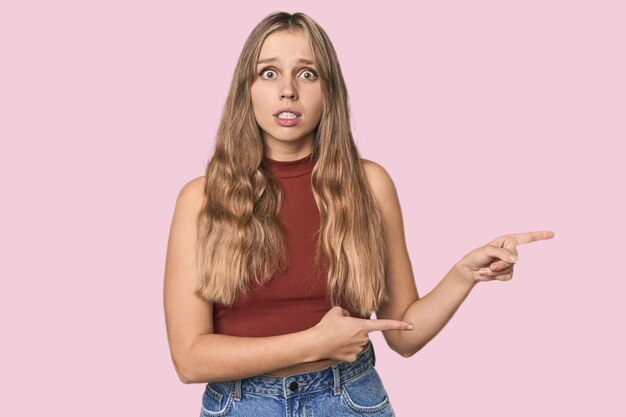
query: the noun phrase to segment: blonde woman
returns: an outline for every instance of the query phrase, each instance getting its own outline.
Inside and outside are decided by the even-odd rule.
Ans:
[[[187,182],[178,195],[169,238],[164,285],[164,303],[169,346],[177,374],[184,383],[206,383],[200,411],[201,416],[394,416],[394,410],[375,366],[375,355],[368,333],[381,330],[390,349],[407,358],[415,354],[442,329],[478,281],[511,279],[518,244],[554,237],[549,231],[504,235],[464,256],[428,295],[419,299],[405,242],[399,201],[391,178],[380,164],[360,158],[351,133],[347,92],[336,53],[325,31],[306,14],[281,12],[269,15],[251,31],[239,58],[216,137],[215,150],[203,176]]]

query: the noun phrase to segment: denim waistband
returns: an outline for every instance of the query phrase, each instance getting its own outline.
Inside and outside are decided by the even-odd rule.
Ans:
[[[218,382],[232,389],[232,394],[236,400],[240,399],[242,393],[252,393],[263,395],[277,396],[287,398],[331,388],[333,389],[335,396],[339,394],[343,383],[359,375],[375,365],[375,353],[371,339],[364,350],[359,354],[354,362],[339,362],[319,370],[285,376],[260,375],[238,380]]]

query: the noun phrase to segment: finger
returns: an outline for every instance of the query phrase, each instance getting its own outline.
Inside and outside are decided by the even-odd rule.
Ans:
[[[513,271],[514,265],[510,265],[510,266],[497,271],[494,271],[492,276],[497,277],[503,275],[509,274]]]
[[[494,278],[501,281],[508,281],[512,279],[513,274],[513,270],[512,269],[508,271],[508,273],[499,274],[496,276]]]
[[[366,332],[376,331],[397,330],[412,330],[413,326],[411,323],[403,321],[388,319],[361,319],[366,321]]]
[[[500,247],[496,247],[491,245],[485,245],[484,248],[486,255],[492,258],[499,259],[507,263],[512,263],[517,262],[518,259],[516,254],[512,251],[508,249]]]
[[[529,243],[536,241],[550,239],[554,237],[554,232],[550,231],[531,231],[533,232],[520,233],[508,235],[514,239],[517,245]]]
[[[513,265],[514,264],[510,262],[498,261],[493,263],[488,267],[492,270],[490,271],[496,272],[501,271]]]
[[[511,273],[513,270],[514,265],[511,264],[511,265],[502,269],[495,271],[493,269],[487,268],[481,268],[478,273],[482,276],[493,278],[498,278],[499,280],[499,276],[505,275]]]

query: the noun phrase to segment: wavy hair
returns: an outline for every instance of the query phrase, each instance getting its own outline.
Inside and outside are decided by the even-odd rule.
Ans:
[[[347,90],[335,50],[327,34],[313,19],[302,13],[275,12],[267,16],[253,29],[246,41],[236,66],[217,133],[214,152],[206,168],[203,210],[198,215],[198,234],[195,270],[198,294],[207,301],[231,306],[238,293],[250,291],[254,280],[262,285],[268,283],[274,274],[287,267],[286,233],[279,216],[282,199],[282,191],[278,180],[270,174],[264,161],[264,144],[252,107],[250,88],[256,74],[255,68],[263,41],[271,33],[283,30],[302,30],[308,40],[318,69],[324,99],[321,119],[316,129],[311,158],[315,163],[311,175],[311,185],[320,216],[315,262],[318,267],[322,261],[327,268],[328,299],[331,305],[338,305],[367,317],[389,300],[385,283],[387,268],[387,248],[384,236],[382,217],[366,178],[360,157],[351,133]]]

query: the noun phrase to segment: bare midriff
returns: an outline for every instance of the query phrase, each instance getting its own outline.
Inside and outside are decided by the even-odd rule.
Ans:
[[[339,362],[340,361],[334,360],[327,359],[319,361],[303,363],[297,365],[276,370],[269,373],[265,373],[264,375],[278,376],[282,376],[282,377],[295,374],[314,371],[322,369]]]

